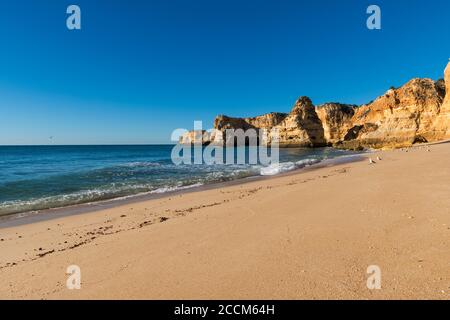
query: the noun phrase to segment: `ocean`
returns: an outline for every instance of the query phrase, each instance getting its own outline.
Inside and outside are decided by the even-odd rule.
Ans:
[[[34,211],[146,194],[167,192],[260,175],[273,175],[300,168],[328,159],[358,154],[355,152],[338,150],[331,148],[320,148],[314,149],[298,148],[280,149],[278,165],[264,166],[256,164],[250,165],[227,164],[215,165],[175,165],[170,158],[173,145],[113,145],[109,146],[0,146],[0,216],[4,215]]]

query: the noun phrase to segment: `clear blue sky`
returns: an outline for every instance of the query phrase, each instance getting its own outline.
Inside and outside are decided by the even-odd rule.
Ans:
[[[446,0],[390,0],[386,1],[344,0],[311,1],[255,0],[74,0],[6,0],[0,2],[0,144],[50,144],[157,143],[169,142],[171,131],[177,128],[192,128],[194,120],[203,120],[208,129],[217,113],[235,116],[251,116],[273,111],[289,111],[296,98],[302,95],[309,95],[315,104],[333,101],[359,104],[367,102],[386,91],[391,86],[399,86],[414,77],[440,78],[450,55],[450,2]],[[82,12],[82,31],[69,31],[66,27],[66,7],[71,4],[80,5]],[[371,4],[378,4],[382,10],[382,31],[371,31],[366,28],[366,8]]]

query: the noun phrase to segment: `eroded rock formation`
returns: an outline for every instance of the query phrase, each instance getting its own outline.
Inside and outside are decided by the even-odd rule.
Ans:
[[[242,129],[246,130],[251,128],[258,129],[270,129],[280,123],[286,118],[287,114],[285,113],[278,113],[274,112],[267,114],[251,118],[236,118],[228,117],[224,115],[220,115],[215,118],[214,123],[214,128],[223,131],[227,129]]]
[[[342,143],[344,147],[371,147],[376,148],[409,146],[417,142],[436,141],[445,138],[441,128],[436,128],[436,120],[440,115],[440,108],[443,102],[443,98],[437,84],[431,79],[413,79],[400,88],[396,89],[392,88],[383,95],[371,103],[355,109],[355,113],[352,119],[353,126],[343,140]]]
[[[409,146],[415,143],[440,141],[450,138],[450,62],[444,73],[444,80],[434,81],[430,79],[413,79],[400,88],[391,88],[383,95],[372,102],[361,106],[348,105],[336,103],[329,103],[315,107],[308,97],[300,97],[289,114],[281,113],[272,113],[252,118],[233,118],[222,115],[217,117],[214,122],[214,128],[221,132],[231,129],[277,130],[279,137],[279,144],[283,147],[315,147],[327,145],[351,149],[370,148],[392,148]],[[222,135],[202,133],[205,142],[223,143]],[[189,144],[193,137],[191,132],[181,138],[180,142]],[[268,144],[273,137],[273,132],[269,137]]]
[[[450,139],[450,123],[449,125],[450,119],[450,62],[446,68],[444,75],[445,83],[445,91],[441,94],[445,97],[442,105],[440,109],[440,113],[436,119],[434,125],[439,132],[439,135],[436,137],[440,140],[445,139]],[[444,83],[441,83],[441,85],[438,84],[438,90],[443,90],[440,86],[444,87]]]
[[[353,126],[352,118],[355,112],[356,105],[349,105],[337,103],[327,103],[316,108],[316,111],[319,118],[321,120],[324,131],[324,136],[327,142],[331,144],[339,143],[344,137]]]
[[[207,130],[193,130],[186,133],[180,136],[179,141],[180,144],[189,145],[197,144],[198,145],[207,145],[211,144],[220,145],[224,144],[222,132],[219,130],[205,131]]]
[[[311,101],[308,97],[300,97],[289,114],[281,123],[274,127],[277,132],[271,132],[270,140],[273,139],[273,134],[278,134],[279,138],[279,145],[283,147],[310,147],[325,146],[327,143],[324,136],[324,130],[321,122]]]

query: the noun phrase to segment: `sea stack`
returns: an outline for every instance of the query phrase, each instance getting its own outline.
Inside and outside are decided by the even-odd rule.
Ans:
[[[303,96],[298,99],[288,116],[278,125],[274,127],[279,135],[280,146],[285,147],[318,147],[326,145],[322,123],[317,114],[314,106],[310,98]]]

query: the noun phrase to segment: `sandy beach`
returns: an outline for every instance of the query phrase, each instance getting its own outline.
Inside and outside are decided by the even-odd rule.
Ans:
[[[300,170],[285,176],[207,190],[180,194],[109,208],[104,210],[0,229],[0,299],[7,299],[314,299],[450,299],[450,143],[368,154],[376,163],[370,165],[368,160],[312,170]],[[78,265],[81,270],[82,288],[70,291],[66,286],[68,265]],[[369,290],[366,285],[369,265],[378,265],[382,273],[381,290]]]

